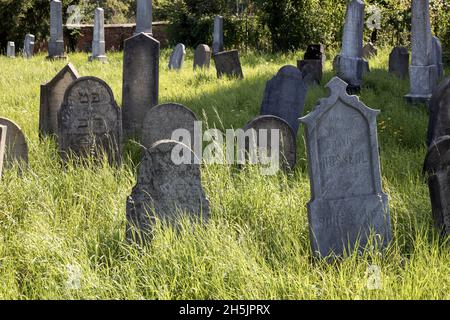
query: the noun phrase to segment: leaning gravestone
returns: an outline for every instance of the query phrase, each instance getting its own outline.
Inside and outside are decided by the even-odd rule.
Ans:
[[[209,46],[202,44],[200,44],[196,49],[194,56],[194,70],[198,68],[203,69],[201,68],[209,69],[210,65],[211,57],[211,50]]]
[[[216,16],[214,20],[213,44],[213,47],[212,47],[214,55],[220,52],[224,51],[224,47],[223,26],[223,17],[221,16]]]
[[[304,60],[319,60],[324,64],[326,60],[325,47],[324,45],[320,44],[313,44],[315,45],[310,45],[308,46],[304,56]]]
[[[185,47],[184,45],[180,43],[181,44],[177,44],[172,53],[169,62],[169,69],[172,70],[181,70],[184,62],[186,51],[185,52]]]
[[[279,130],[279,149],[280,153],[278,156],[281,166],[285,171],[294,169],[296,164],[296,137],[290,125],[284,120],[278,117],[272,116],[259,116],[251,121],[245,126],[244,131],[248,132],[248,130],[253,129],[256,131],[256,136],[250,138],[250,144],[246,144],[246,153],[250,154],[249,146],[253,147],[264,148],[267,153],[267,156],[272,157],[272,138],[273,130]],[[265,146],[260,139],[262,134],[266,134],[267,142]]]
[[[48,59],[66,59],[64,46],[63,29],[63,23],[62,2],[58,0],[51,0],[50,3],[50,40],[48,44]]]
[[[82,158],[91,156],[98,157],[106,154],[111,164],[120,162],[121,158],[122,127],[121,110],[116,103],[111,89],[103,80],[93,77],[81,77],[70,85],[67,89],[64,98],[58,117],[59,139],[59,149],[62,157],[65,161],[68,155],[73,154]]]
[[[65,92],[69,85],[79,78],[79,76],[73,65],[69,63],[48,83],[41,85],[40,104],[39,129],[41,137],[48,135],[57,135],[58,131],[58,113],[62,104]]]
[[[142,146],[148,149],[152,147],[152,145],[161,140],[171,140],[173,132],[178,129],[185,129],[190,133],[190,137],[194,138],[194,124],[197,120],[196,115],[190,110],[184,106],[179,104],[170,103],[156,106],[148,111],[145,117],[143,125],[142,141],[141,142]],[[192,141],[183,141],[184,144],[190,145]]]
[[[323,76],[323,64],[321,60],[298,60],[297,65],[298,69],[301,71],[303,78],[304,82],[309,86],[313,86],[318,85],[321,83]]]
[[[369,42],[364,46],[362,50],[363,50],[363,55],[362,53],[363,58],[368,59],[373,57],[377,55],[378,54],[378,50],[374,45],[373,43]]]
[[[7,44],[7,57],[11,58],[15,58],[15,43],[10,41]]]
[[[20,128],[17,124],[10,120],[5,118],[0,118],[0,125],[7,127],[6,144],[4,164],[4,168],[10,168],[16,164],[23,168],[28,165],[28,147],[25,136]]]
[[[2,175],[4,159],[5,156],[6,142],[7,127],[5,126],[0,125],[0,178],[1,180]]]
[[[433,64],[437,66],[438,74],[438,79],[442,79],[444,75],[443,53],[442,45],[440,39],[436,37],[432,37],[433,47]]]
[[[142,160],[137,180],[137,184],[133,189],[132,193],[127,202],[127,240],[142,243],[151,237],[152,227],[157,219],[174,226],[178,228],[178,220],[182,215],[186,215],[196,222],[206,222],[209,217],[209,202],[204,193],[201,182],[200,165],[191,163],[175,164],[172,158],[172,152],[176,147],[183,148],[189,152],[181,143],[169,140],[162,140],[151,147],[145,154]]]
[[[141,33],[124,41],[123,82],[123,103],[122,107],[123,113],[123,127],[124,133],[127,138],[135,138],[139,140],[141,135],[143,121],[148,110],[158,104],[159,86],[159,69],[160,43],[149,35],[144,33]]]
[[[243,79],[244,77],[240,61],[239,54],[238,50],[231,50],[233,51],[222,52],[215,54],[214,57],[215,64],[218,78],[222,78],[224,75],[230,77],[235,77],[239,79]]]
[[[263,115],[271,115],[276,116],[286,121],[291,127],[295,136],[297,136],[299,125],[299,119],[303,114],[305,98],[306,98],[307,88],[303,80],[302,74],[299,69],[293,66],[284,66],[279,71],[276,76],[267,82],[260,114]]]
[[[450,77],[445,79],[434,93],[431,99],[429,106],[430,111],[428,131],[427,138],[427,146],[431,146],[432,142],[442,136],[450,135]]]
[[[25,37],[23,49],[23,56],[28,59],[32,57],[34,53],[35,40],[35,36],[31,34],[27,34]]]
[[[408,49],[404,47],[395,47],[390,54],[389,59],[389,72],[395,75],[399,78],[408,78],[409,74],[409,65],[410,55]]]
[[[430,147],[427,154],[424,166],[424,168],[428,175],[428,181],[434,221],[436,227],[440,234],[445,238],[450,236],[450,136],[442,136],[435,140]]]
[[[308,206],[311,244],[314,252],[321,257],[333,255],[340,256],[365,247],[372,235],[378,235],[372,240],[381,239],[380,245],[385,246],[391,240],[391,233],[388,197],[382,191],[376,122],[378,111],[370,109],[359,100],[357,96],[349,96],[346,91],[347,83],[336,77],[329,82],[330,97],[321,100],[315,110],[301,120],[306,126],[307,149],[312,193],[312,199]]]

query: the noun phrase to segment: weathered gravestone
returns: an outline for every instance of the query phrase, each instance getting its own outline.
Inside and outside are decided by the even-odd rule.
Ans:
[[[365,6],[363,0],[353,0],[348,3],[344,28],[342,46],[342,50],[336,59],[335,66],[337,69],[337,75],[343,80],[348,83],[348,91],[352,93],[359,91],[363,82],[363,76],[369,69],[367,61],[362,58],[364,23],[364,12]]]
[[[428,180],[434,223],[441,236],[445,237],[445,238],[450,236],[450,136],[442,136],[435,140],[430,147],[427,154],[424,166],[424,168],[428,175]]]
[[[7,57],[11,58],[15,58],[15,43],[10,41],[8,41],[7,46]]]
[[[224,47],[223,26],[223,17],[221,16],[216,16],[214,22],[213,41],[213,45],[212,49],[214,55],[220,52],[224,51]]]
[[[61,108],[58,115],[59,141],[59,149],[62,157],[65,161],[69,155],[73,154],[81,158],[90,157],[99,157],[103,155],[107,155],[110,163],[119,163],[121,159],[122,128],[121,109],[117,106],[111,89],[103,80],[93,77],[81,77],[74,82],[67,88]]]
[[[314,253],[322,257],[333,255],[340,256],[365,247],[369,243],[369,239],[382,241],[377,246],[385,246],[391,240],[391,233],[388,197],[382,191],[376,122],[378,111],[370,109],[359,100],[357,96],[349,96],[346,91],[347,83],[336,77],[329,82],[330,97],[321,100],[315,110],[301,120],[306,126],[307,148],[312,195],[312,199],[308,206],[311,242]],[[371,235],[379,235],[372,239]]]
[[[299,126],[299,119],[303,114],[305,98],[306,98],[307,90],[302,74],[299,69],[293,66],[284,66],[279,71],[276,76],[267,82],[260,114],[263,115],[271,115],[276,116],[286,121],[291,127],[295,136],[297,135]]]
[[[194,139],[194,124],[197,120],[196,115],[190,110],[184,106],[179,104],[170,103],[156,106],[148,111],[144,120],[141,144],[148,149],[152,147],[152,145],[161,140],[171,140],[173,132],[178,129],[184,129],[189,132],[191,139]],[[191,145],[191,141],[183,141],[184,144]]]
[[[135,35],[139,34],[140,33],[145,33],[149,35],[152,35],[152,0],[137,0],[137,7],[136,26]]]
[[[73,65],[69,63],[48,83],[41,85],[40,104],[39,129],[40,135],[42,137],[48,135],[57,135],[58,131],[58,113],[62,104],[65,92],[69,85],[79,78],[79,76]]]
[[[304,60],[319,60],[324,64],[326,60],[325,47],[324,45],[320,44],[314,44],[308,46],[304,56]]]
[[[369,42],[363,47],[362,52],[363,52],[362,57],[366,59],[372,58],[378,54],[378,50],[373,43]]]
[[[429,108],[430,109],[429,122],[427,138],[427,146],[430,146],[433,141],[442,136],[450,135],[450,77],[445,79],[434,93],[430,101]]]
[[[0,125],[0,178],[1,180],[2,175],[4,159],[5,156],[6,142],[7,127],[5,126]]]
[[[438,78],[438,79],[442,79],[444,75],[443,53],[442,45],[440,39],[436,37],[432,37],[433,47],[433,56],[432,63],[437,66]]]
[[[170,57],[169,64],[169,69],[172,70],[178,70],[182,69],[186,52],[185,50],[185,46],[183,44],[179,43],[180,44],[177,44],[172,53]]]
[[[200,44],[196,49],[194,56],[194,70],[198,68],[204,68],[209,69],[210,65],[211,57],[211,50],[209,46],[202,44]]]
[[[124,133],[127,138],[135,138],[139,140],[141,135],[143,121],[148,110],[158,104],[159,86],[159,69],[160,43],[146,33],[141,33],[124,41],[123,82],[123,104],[122,108],[123,112],[123,127]]]
[[[23,56],[28,59],[32,57],[34,53],[35,40],[35,36],[31,34],[27,34],[25,37],[24,41],[23,52]]]
[[[17,124],[10,120],[5,118],[0,118],[0,125],[7,127],[6,144],[4,164],[4,168],[10,168],[16,164],[23,168],[28,165],[28,147],[25,136],[20,128]]]
[[[250,135],[250,140],[248,144],[246,144],[246,152],[249,156],[254,152],[258,150],[269,159],[274,159],[272,152],[275,152],[276,148],[272,148],[272,142],[278,143],[279,155],[276,156],[278,162],[285,171],[294,169],[296,164],[296,137],[290,125],[284,120],[275,116],[259,116],[251,121],[245,126],[244,131],[247,132],[252,129],[255,130],[254,135]],[[278,130],[278,139],[274,139],[274,130]],[[256,153],[253,154],[254,157],[262,156]],[[262,163],[266,165],[268,163]]]
[[[303,78],[304,82],[309,86],[313,86],[318,85],[321,83],[323,76],[323,64],[321,60],[298,60],[297,65],[298,69],[301,71]]]
[[[89,57],[89,61],[97,60],[102,62],[106,62],[107,58],[105,48],[105,42],[104,19],[104,10],[101,8],[95,8],[94,25],[93,37],[92,48],[92,56]]]
[[[431,29],[429,9],[429,0],[412,0],[412,25],[411,29],[412,59],[410,69],[410,82],[411,86],[410,93],[405,96],[407,103],[428,103],[437,85],[438,79],[438,68],[433,62],[433,43]]]
[[[57,0],[51,0],[50,3],[50,40],[48,44],[48,59],[66,59],[64,46],[63,29],[63,20],[62,5],[61,1]]]
[[[395,75],[400,78],[408,78],[409,74],[409,65],[410,55],[408,49],[404,47],[395,47],[390,54],[389,59],[389,72]]]
[[[169,140],[162,140],[151,147],[145,154],[142,160],[136,184],[127,202],[127,237],[130,241],[143,242],[151,237],[152,228],[156,219],[173,226],[178,227],[179,218],[184,214],[196,222],[206,222],[209,217],[209,202],[204,193],[201,182],[200,165],[188,163],[175,164],[172,158],[173,150],[182,149],[186,152],[191,152],[181,143]]]
[[[214,59],[218,78],[221,78],[222,76],[235,77],[239,79],[243,79],[244,77],[240,61],[239,53],[236,49],[231,51],[221,52],[214,55]]]

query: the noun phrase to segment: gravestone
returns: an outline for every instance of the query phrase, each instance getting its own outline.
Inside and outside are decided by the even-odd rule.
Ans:
[[[41,85],[40,104],[39,129],[40,135],[42,137],[49,135],[57,135],[58,131],[58,113],[62,104],[65,92],[69,85],[79,78],[79,76],[73,65],[69,63],[48,83]]]
[[[151,36],[152,34],[152,0],[137,0],[137,9],[136,26],[135,35],[139,34],[140,33],[145,33]]]
[[[302,74],[295,66],[284,66],[278,71],[277,75],[267,82],[266,86],[260,114],[263,115],[271,115],[276,116],[286,121],[291,127],[295,136],[297,136],[299,125],[299,119],[303,114],[305,98],[306,98],[307,90],[306,84],[304,83]]]
[[[251,121],[245,126],[244,131],[252,129],[256,130],[256,137],[250,138],[250,145],[246,143],[246,153],[249,154],[249,146],[257,146],[258,148],[267,147],[267,151],[268,155],[271,155],[272,149],[271,141],[272,143],[271,130],[279,130],[279,152],[280,150],[279,158],[281,166],[285,171],[294,169],[296,164],[296,136],[290,125],[284,120],[275,116],[259,116]],[[266,134],[260,131],[263,130],[267,130],[267,145],[262,146],[260,139],[261,134]]]
[[[408,78],[409,74],[409,65],[410,55],[408,49],[404,47],[395,47],[390,54],[389,59],[389,72],[394,74],[399,78]]]
[[[185,129],[189,131],[191,137],[194,138],[194,122],[198,121],[196,115],[189,109],[182,105],[173,103],[169,103],[156,106],[149,110],[146,115],[144,120],[143,127],[142,139],[141,143],[145,148],[149,149],[152,145],[161,140],[171,140],[173,132],[178,129]],[[190,141],[189,143],[182,141],[190,146]]]
[[[442,45],[440,40],[436,37],[432,37],[433,47],[433,58],[432,63],[437,66],[438,74],[438,79],[442,79],[444,75],[443,53]]]
[[[10,168],[16,164],[23,168],[28,165],[28,146],[24,135],[21,129],[17,124],[10,120],[5,118],[0,118],[0,125],[7,127],[6,143],[4,163],[4,168]]]
[[[359,91],[363,82],[363,76],[369,69],[367,61],[362,58],[364,23],[364,12],[365,6],[363,0],[353,0],[348,3],[344,28],[342,46],[342,50],[336,61],[337,71],[338,77],[348,83],[348,91],[352,93]]]
[[[321,44],[314,44],[308,46],[304,56],[304,60],[321,60],[323,65],[326,61],[325,46]]]
[[[106,62],[107,60],[105,48],[105,42],[104,19],[104,10],[101,8],[95,8],[94,23],[93,40],[92,45],[92,56],[89,57],[89,61],[98,60],[96,61]]]
[[[185,46],[183,44],[179,43],[180,44],[177,44],[172,53],[170,57],[169,64],[169,69],[172,70],[178,70],[182,69],[186,52],[185,50]]]
[[[6,143],[7,127],[5,126],[0,125],[0,180],[2,176],[2,175],[4,159],[5,155]]]
[[[169,140],[162,140],[155,144],[144,154],[140,167],[136,185],[127,201],[127,240],[142,243],[151,238],[152,228],[156,219],[178,228],[178,219],[181,215],[185,215],[195,222],[206,222],[209,217],[209,204],[202,187],[200,165],[196,164],[175,164],[172,160],[172,150],[176,147],[184,147],[181,143]]]
[[[27,34],[25,37],[23,49],[23,56],[28,59],[32,57],[34,53],[35,40],[35,36],[31,34]]]
[[[442,136],[450,135],[450,76],[442,82],[438,88],[434,93],[430,101],[429,110],[430,110],[428,131],[427,138],[427,146],[430,146],[432,142]]]
[[[410,82],[411,86],[410,93],[405,96],[407,103],[424,103],[428,104],[433,92],[437,86],[438,78],[438,68],[433,62],[433,43],[431,31],[429,8],[429,0],[412,0],[412,25],[411,29],[412,57],[410,68]]]
[[[321,83],[323,76],[323,64],[321,60],[298,60],[297,65],[302,74],[304,82],[309,86],[313,86],[318,85]]]
[[[202,44],[200,44],[196,49],[194,56],[194,70],[198,68],[204,68],[209,69],[210,65],[211,57],[211,50],[209,46]]]
[[[62,5],[61,1],[57,0],[51,0],[50,3],[50,40],[48,44],[48,59],[66,59],[64,46],[63,29],[63,20]]]
[[[224,47],[223,26],[223,17],[221,16],[216,16],[214,20],[213,44],[212,50],[214,55],[220,52],[224,52]]]
[[[221,52],[216,54],[213,56],[217,73],[217,78],[222,78],[223,76],[234,77],[240,79],[244,78],[240,61],[239,53],[236,49],[231,51]]]
[[[59,143],[59,149],[63,160],[67,160],[68,156],[72,154],[78,157],[83,158],[93,156],[94,158],[107,155],[108,159],[111,164],[120,162],[121,158],[122,127],[121,110],[116,103],[111,89],[103,80],[93,77],[81,77],[74,82],[67,88],[61,108],[58,115]]]
[[[123,115],[123,127],[124,133],[127,138],[134,138],[139,140],[141,135],[143,121],[148,110],[158,104],[159,86],[159,69],[160,43],[146,33],[141,33],[124,41],[123,82],[123,101],[122,105]]]
[[[335,76],[327,86],[330,92],[329,97],[321,100],[312,113],[299,120],[305,125],[308,158],[312,195],[312,199],[308,206],[311,245],[315,254],[322,257],[326,257],[334,255],[341,256],[354,250],[365,248],[373,234],[382,242],[376,246],[385,246],[391,240],[391,233],[388,197],[382,190],[376,119],[378,111],[369,108],[361,102],[357,96],[349,96],[346,91],[347,84]]]
[[[430,196],[432,207],[433,217],[434,223],[441,236],[445,237],[445,238],[450,236],[450,136],[442,136],[434,140],[428,151],[425,162],[424,168],[428,175],[428,180]]]
[[[7,57],[11,58],[15,58],[15,43],[10,41],[8,41],[7,46]]]
[[[366,59],[372,58],[378,54],[378,50],[374,45],[373,43],[369,42],[363,48],[363,52],[362,57]]]

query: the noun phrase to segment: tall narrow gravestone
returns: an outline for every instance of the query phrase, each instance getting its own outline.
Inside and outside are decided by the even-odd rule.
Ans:
[[[5,126],[0,125],[0,180],[2,176],[4,159],[5,155],[6,143],[7,127]]]
[[[443,237],[450,237],[450,136],[442,136],[433,142],[428,151],[425,162],[424,167],[428,175],[428,181],[434,222],[437,229]]]
[[[17,124],[10,120],[5,118],[0,118],[0,125],[7,127],[6,144],[4,164],[4,168],[10,168],[15,165],[17,165],[22,168],[26,167],[28,164],[28,145],[25,136],[20,128]]]
[[[170,57],[169,64],[168,66],[170,70],[178,70],[182,69],[184,62],[186,52],[185,47],[183,44],[179,43],[180,44],[177,44],[172,53]]]
[[[66,59],[64,45],[63,30],[62,5],[61,1],[57,0],[52,0],[50,3],[50,40],[48,44],[48,59]]]
[[[433,47],[433,57],[432,64],[437,66],[438,74],[438,79],[442,79],[444,75],[443,53],[442,45],[440,39],[436,37],[432,37]]]
[[[204,193],[201,182],[200,165],[188,163],[177,164],[172,160],[173,149],[182,149],[186,152],[190,152],[185,146],[178,142],[167,140],[162,140],[152,146],[145,154],[142,160],[137,180],[137,184],[133,189],[132,193],[127,202],[127,237],[130,241],[143,242],[151,237],[152,228],[156,219],[176,227],[178,226],[179,219],[183,214],[196,222],[206,222],[209,217],[209,202]]]
[[[333,78],[327,86],[330,91],[329,97],[321,100],[319,105],[307,116],[300,120],[306,125],[307,150],[312,194],[312,199],[308,206],[311,242],[314,253],[322,257],[333,255],[340,256],[365,247],[372,240],[380,239],[379,246],[387,245],[391,238],[390,215],[387,195],[382,191],[376,122],[378,111],[370,109],[355,96],[349,96],[346,92],[347,83],[338,78]]]
[[[159,86],[159,69],[160,43],[146,33],[141,33],[124,41],[123,82],[123,125],[124,133],[127,138],[135,138],[139,140],[141,135],[143,121],[148,110],[158,104]]]
[[[427,137],[427,146],[431,145],[433,141],[443,136],[450,135],[450,77],[445,79],[434,93],[431,99],[429,107],[430,111],[429,120],[428,132]]]
[[[412,0],[412,29],[411,33],[412,51],[412,60],[410,68],[410,80],[411,86],[410,93],[404,97],[410,103],[428,103],[435,88],[436,88],[438,80],[438,68],[433,62],[433,43],[431,31],[429,8],[429,0]]]
[[[75,81],[67,88],[61,108],[58,115],[59,141],[59,149],[62,157],[65,161],[68,156],[72,154],[81,158],[91,157],[99,157],[103,155],[107,155],[110,163],[119,163],[121,159],[122,128],[121,109],[117,106],[111,89],[103,80],[93,77],[82,77]]]
[[[276,76],[267,82],[260,114],[263,115],[271,115],[276,116],[286,121],[291,127],[295,136],[297,136],[299,125],[299,119],[303,114],[305,98],[306,98],[307,90],[306,84],[304,83],[302,74],[299,69],[293,66],[284,66],[279,71]]]
[[[389,59],[389,72],[395,75],[399,78],[408,78],[409,74],[409,65],[410,55],[408,49],[404,47],[395,47],[390,54]]]
[[[234,77],[240,79],[244,78],[240,61],[239,54],[238,50],[231,50],[233,51],[221,52],[214,55],[214,59],[218,78],[222,78],[223,76]]]
[[[224,47],[223,26],[223,17],[221,16],[216,16],[214,20],[213,42],[213,53],[214,55],[220,52],[224,51]]]
[[[7,44],[7,57],[11,58],[15,58],[15,43],[10,41]]]
[[[40,104],[39,129],[40,135],[42,137],[48,135],[57,135],[58,131],[58,113],[62,104],[65,92],[69,85],[79,78],[78,72],[77,72],[72,64],[68,64],[48,83],[41,85]]]
[[[35,40],[35,36],[31,34],[27,34],[25,37],[23,49],[23,56],[28,59],[32,57],[34,53]]]
[[[364,13],[365,6],[363,0],[353,0],[348,3],[343,35],[342,50],[340,54],[337,58],[336,65],[338,69],[337,75],[343,80],[348,83],[348,92],[356,92],[360,90],[363,80],[364,73],[368,71],[368,63],[362,58],[363,50]]]
[[[152,34],[152,0],[137,0],[137,9],[136,24],[136,28],[135,35],[139,34],[140,33],[145,33],[151,36]]]
[[[198,68],[203,69],[201,68],[209,69],[210,65],[211,57],[211,50],[209,46],[202,44],[200,44],[196,49],[194,56],[194,70]]]
[[[90,61],[97,60],[103,62],[107,61],[105,50],[105,42],[104,19],[104,10],[101,8],[96,8],[95,12],[94,21],[94,27],[92,47],[92,56],[88,57]]]
[[[190,110],[184,106],[179,104],[170,103],[156,106],[148,111],[145,117],[141,143],[144,147],[148,149],[159,140],[171,140],[175,130],[179,129],[183,129],[189,132],[191,139],[194,139],[194,124],[197,120],[196,115]],[[183,141],[186,145],[190,145],[195,141]]]

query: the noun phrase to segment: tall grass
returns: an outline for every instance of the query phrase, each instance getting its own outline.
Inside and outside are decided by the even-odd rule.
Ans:
[[[16,121],[25,132],[30,148],[30,168],[21,174],[17,168],[6,171],[0,185],[0,299],[341,299],[450,299],[450,250],[433,229],[428,189],[420,171],[426,151],[425,142],[428,112],[421,106],[408,106],[402,99],[408,91],[408,81],[399,80],[387,73],[387,50],[371,61],[372,71],[367,77],[360,97],[369,107],[383,111],[378,119],[384,191],[389,194],[394,236],[391,246],[383,253],[368,250],[363,256],[352,255],[337,263],[332,264],[311,259],[306,206],[310,198],[310,192],[303,132],[298,135],[298,164],[295,172],[271,177],[261,176],[255,167],[237,171],[227,166],[213,165],[203,167],[203,183],[211,204],[211,219],[207,226],[184,227],[179,234],[169,229],[157,228],[152,244],[140,250],[125,241],[125,202],[136,180],[134,164],[127,160],[120,168],[112,168],[105,163],[78,167],[70,164],[66,167],[61,166],[55,142],[49,139],[38,140],[39,86],[53,77],[66,63],[61,61],[49,62],[41,54],[29,60],[0,58],[0,115]],[[169,51],[164,51],[161,58],[160,83],[160,102],[178,102],[190,108],[211,127],[222,129],[242,127],[258,114],[266,82],[285,64],[295,64],[300,53],[275,56],[247,53],[242,58],[245,79],[241,81],[225,79],[217,80],[213,69],[194,73],[192,69],[192,51],[189,51],[183,71],[169,72],[167,66]],[[70,60],[82,76],[92,75],[104,79],[112,88],[117,102],[121,105],[122,73],[122,53],[109,54],[109,64],[87,63],[87,54],[70,54]],[[369,266],[381,268],[382,286],[379,290],[368,290]],[[325,88],[317,87],[309,91],[305,111],[310,112],[318,99],[327,95]],[[332,78],[331,62],[326,63],[325,82]]]

